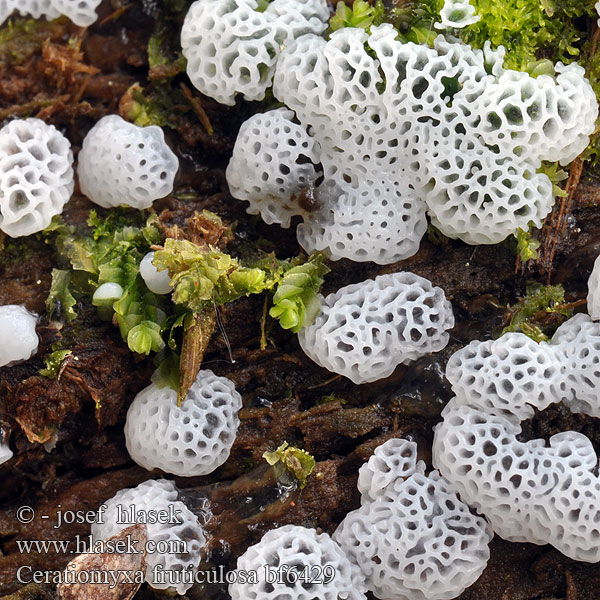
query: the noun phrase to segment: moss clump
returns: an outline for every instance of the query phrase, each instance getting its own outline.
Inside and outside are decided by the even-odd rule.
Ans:
[[[468,26],[461,30],[459,34],[462,40],[478,48],[482,48],[488,39],[493,47],[504,46],[507,52],[504,63],[506,68],[521,70],[527,70],[529,65],[541,59],[549,59],[554,63],[558,61],[571,62],[580,56],[583,44],[587,37],[585,17],[597,18],[593,3],[588,0],[571,0],[567,2],[558,0],[471,0],[481,18],[478,22]]]
[[[564,289],[562,285],[549,285],[545,286],[536,282],[531,282],[527,287],[525,296],[514,306],[509,308],[510,321],[508,325],[502,329],[501,334],[509,332],[521,332],[538,342],[547,341],[561,323],[572,315],[572,308],[564,305]]]
[[[77,233],[74,227],[65,225],[60,219],[55,219],[46,233],[47,236],[56,235],[55,244],[61,257],[70,263],[71,270],[53,269],[51,289],[45,305],[51,317],[61,314],[67,321],[76,318],[76,299],[92,294],[103,283],[116,283],[124,289],[122,297],[101,308],[106,309],[119,328],[123,338],[133,352],[144,354],[161,350],[164,346],[161,327],[167,314],[161,308],[164,301],[147,289],[139,272],[140,262],[153,244],[160,242],[160,234],[156,222],[156,215],[151,215],[145,223],[136,212],[132,217],[131,211],[116,209],[101,218],[95,211],[91,211],[87,224],[90,229],[86,234]]]
[[[519,227],[516,234],[513,234],[517,241],[517,252],[522,262],[526,262],[529,260],[536,260],[538,257],[538,250],[540,246],[540,242],[532,236],[531,230],[525,231]]]
[[[159,83],[151,85],[145,90],[137,83],[130,87],[121,99],[119,109],[123,117],[136,125],[143,127],[153,125],[177,128],[178,114],[174,107],[184,100],[176,90],[172,90],[170,85],[166,83]]]
[[[317,252],[304,263],[300,257],[289,260],[280,260],[271,254],[247,260],[245,265],[237,258],[211,247],[203,247],[186,240],[167,239],[163,249],[156,252],[153,263],[160,270],[168,269],[173,287],[173,301],[198,314],[212,306],[228,303],[245,296],[275,290],[270,316],[279,320],[282,327],[296,332],[315,318],[319,307],[317,295],[323,281],[323,276],[329,270],[323,263],[324,257]]]
[[[173,301],[198,313],[211,306],[227,303],[247,295],[260,293],[265,290],[273,288],[283,275],[284,265],[273,258],[270,265],[264,264],[264,268],[241,265],[239,260],[215,248],[199,246],[187,240],[177,240],[169,238],[162,249],[156,252],[153,263],[160,270],[168,269],[173,287]]]
[[[0,67],[4,62],[9,61],[13,64],[21,64],[35,54],[41,51],[42,46],[49,40],[59,39],[68,28],[68,19],[62,17],[49,22],[44,19],[24,19],[10,20],[0,28]]]
[[[593,0],[470,0],[480,18],[478,22],[454,31],[462,40],[476,48],[482,48],[488,40],[494,48],[502,45],[506,48],[505,67],[522,71],[531,70],[534,76],[542,72],[547,72],[547,65],[541,63],[546,58],[553,63],[560,61],[568,63],[578,59],[585,51],[588,35],[586,18],[597,19]],[[403,41],[431,44],[440,31],[433,26],[440,21],[439,15],[445,0],[409,0],[398,7],[384,12],[382,20],[393,24],[398,30]]]

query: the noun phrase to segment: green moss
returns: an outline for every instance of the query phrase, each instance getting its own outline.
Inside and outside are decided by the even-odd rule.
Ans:
[[[289,329],[296,333],[303,327],[312,323],[320,310],[320,303],[317,295],[322,285],[324,275],[330,270],[324,263],[324,256],[320,253],[315,253],[304,264],[293,267],[286,272],[278,286],[273,298],[273,305],[269,313],[271,317],[278,319],[282,328]]]
[[[46,302],[46,309],[50,320],[61,317],[68,321],[75,319],[77,314],[74,308],[77,302],[70,289],[71,278],[71,274],[68,270],[53,269],[51,287]]]
[[[526,262],[529,260],[536,260],[538,257],[538,250],[540,246],[540,242],[532,236],[531,230],[525,231],[518,227],[516,234],[513,234],[517,241],[517,252],[522,262]]]
[[[572,308],[564,308],[564,289],[562,285],[546,286],[536,282],[531,282],[527,287],[525,296],[520,299],[519,303],[509,309],[511,314],[510,323],[502,330],[501,334],[509,332],[521,332],[538,342],[547,340],[561,322],[572,315]]]
[[[13,265],[33,257],[34,253],[31,243],[26,237],[18,238],[3,237],[3,246],[0,250],[0,265]]]
[[[529,70],[533,76],[548,72],[548,66],[560,60],[566,63],[576,60],[584,53],[587,39],[587,28],[586,17],[595,20],[597,16],[593,0],[471,0],[471,4],[476,8],[476,14],[481,17],[479,21],[454,32],[465,42],[476,48],[483,48],[486,41],[490,41],[493,48],[503,45],[506,50],[505,67],[520,70]],[[385,12],[382,19],[393,24],[398,30],[402,40],[431,45],[440,32],[433,25],[440,20],[439,14],[444,4],[444,0],[409,0],[398,7]]]
[[[200,312],[215,304],[223,304],[247,295],[259,293],[267,289],[272,289],[283,276],[284,264],[274,258],[270,265],[263,261],[262,267],[254,267],[242,266],[238,259],[213,248],[200,247],[186,240],[166,239],[164,249],[156,252],[153,263],[160,270],[168,269],[173,287],[173,301],[186,307],[195,312]]]
[[[408,2],[402,3],[400,7],[392,9],[385,17],[385,21],[391,22],[398,30],[402,41],[423,44],[432,45],[435,38],[439,35],[439,31],[434,28],[434,23],[440,21],[439,14],[444,4],[444,0],[409,0]]]
[[[10,61],[14,64],[22,64],[35,53],[39,51],[46,40],[58,38],[67,27],[68,21],[65,17],[51,21],[43,19],[24,19],[10,20],[0,28],[0,63]]]
[[[348,403],[347,402],[346,400],[338,396],[334,393],[331,393],[331,394],[324,396],[314,404],[319,405],[327,404],[333,402],[338,402],[343,405]]]
[[[318,295],[324,276],[329,270],[324,263],[324,255],[315,252],[305,263],[300,257],[289,260],[278,260],[273,253],[249,258],[243,264],[239,259],[214,248],[200,247],[186,240],[166,239],[164,249],[156,252],[153,263],[160,270],[168,269],[173,287],[173,301],[197,314],[213,306],[228,303],[244,296],[275,290],[270,316],[278,320],[284,329],[290,329],[295,333],[314,320],[319,309]]]
[[[151,79],[169,79],[184,71],[186,67],[186,60],[178,49],[173,48],[173,32],[166,22],[158,22],[154,32],[149,39],[147,49],[149,66],[151,70]]]
[[[56,235],[55,244],[60,255],[70,263],[71,271],[54,269],[52,287],[46,302],[51,317],[59,308],[65,318],[73,319],[76,315],[73,309],[76,296],[91,296],[102,283],[118,283],[123,289],[123,296],[108,306],[101,306],[98,310],[108,311],[119,327],[123,339],[134,353],[147,354],[161,350],[165,345],[162,339],[162,326],[166,318],[162,299],[147,289],[139,272],[140,262],[153,244],[160,242],[160,235],[156,222],[156,215],[151,215],[144,221],[143,212],[124,209],[115,209],[101,216],[95,211],[91,211],[87,223],[89,230],[85,234],[77,232],[57,218],[46,232],[47,236]]]
[[[262,455],[268,463],[276,468],[276,474],[283,467],[287,472],[295,477],[299,484],[300,488],[304,488],[308,477],[314,470],[316,463],[315,459],[308,453],[304,450],[291,446],[285,441],[277,450],[271,452],[267,451]]]
[[[568,175],[564,170],[559,167],[559,162],[552,163],[544,162],[537,170],[537,172],[545,174],[550,180],[552,184],[552,191],[554,196],[559,197],[566,197],[568,193],[558,184],[568,179]]]
[[[157,82],[144,89],[137,83],[130,87],[121,102],[122,111],[124,118],[139,126],[156,125],[162,127],[166,126],[175,129],[177,125],[176,105],[186,104],[187,102],[180,91],[171,87],[170,83]]]
[[[472,4],[476,7],[476,13],[481,17],[480,21],[462,29],[459,34],[462,40],[480,49],[489,40],[494,48],[503,45],[507,52],[505,59],[505,67],[520,70],[527,70],[528,65],[542,59],[549,59],[554,63],[560,60],[567,63],[577,59],[581,53],[583,44],[587,36],[586,24],[582,17],[598,18],[591,0],[472,0]]]
[[[44,357],[45,367],[39,370],[40,374],[51,379],[56,379],[60,373],[61,366],[66,358],[72,354],[72,350],[56,350]]]
[[[354,0],[351,8],[343,1],[338,2],[336,6],[336,13],[330,20],[330,27],[332,31],[347,27],[363,28],[368,31],[372,25],[379,25],[385,18],[385,9],[382,1],[378,0],[372,5],[364,0]]]

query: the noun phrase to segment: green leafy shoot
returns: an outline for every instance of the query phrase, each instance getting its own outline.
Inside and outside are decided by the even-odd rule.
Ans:
[[[52,278],[50,290],[46,302],[46,309],[50,320],[56,319],[61,317],[68,321],[75,319],[77,314],[74,308],[77,302],[70,289],[71,278],[71,274],[68,270],[52,269]]]
[[[158,81],[144,89],[137,83],[133,84],[127,91],[121,101],[121,109],[124,118],[139,126],[156,125],[162,127],[169,127],[175,129],[177,125],[177,113],[176,106],[186,105],[186,101],[180,90],[171,86],[168,81],[164,82]],[[157,65],[154,69],[158,69],[161,65]]]
[[[510,308],[511,316],[509,325],[504,328],[501,333],[512,332],[521,332],[538,342],[547,340],[560,323],[572,315],[572,308],[564,307],[564,289],[562,285],[546,286],[536,282],[528,284],[525,297],[521,298],[518,304]]]
[[[166,23],[158,21],[154,33],[149,38],[147,49],[148,62],[150,69],[150,78],[156,80],[161,80],[170,79],[186,69],[186,61],[180,52],[172,47],[173,42],[170,30]]]
[[[160,235],[156,222],[156,215],[151,215],[145,224],[134,224],[126,212],[119,210],[112,211],[103,219],[93,209],[86,224],[92,229],[89,235],[78,235],[73,227],[65,226],[57,228],[58,236],[55,243],[60,254],[69,260],[74,270],[87,272],[91,280],[95,282],[96,286],[109,281],[117,283],[125,289],[134,281],[139,270],[137,266],[151,245],[160,241]]]
[[[523,264],[529,260],[536,260],[538,257],[538,250],[540,246],[540,242],[535,238],[532,235],[530,230],[525,231],[519,227],[516,234],[513,234],[517,241],[517,252]]]
[[[336,8],[336,13],[330,20],[330,27],[333,32],[346,27],[361,28],[368,31],[372,25],[377,25],[382,22],[385,11],[382,0],[380,0],[374,5],[369,4],[366,0],[354,0],[352,7],[350,7],[343,1],[338,2]]]
[[[315,458],[304,450],[291,446],[285,441],[277,450],[264,452],[263,456],[269,465],[276,467],[276,472],[278,467],[284,467],[287,472],[296,478],[301,489],[306,486],[307,479],[314,470],[316,463]]]
[[[545,174],[550,180],[552,184],[552,192],[555,197],[567,197],[567,192],[557,184],[568,179],[568,175],[564,170],[560,168],[557,162],[552,163],[544,162],[537,170],[538,173]]]
[[[68,356],[72,355],[72,350],[55,350],[44,358],[45,366],[46,367],[39,370],[40,374],[51,379],[55,379],[59,376],[63,362]]]
[[[324,263],[324,255],[315,252],[304,264],[293,267],[286,272],[278,286],[273,298],[273,306],[270,310],[269,315],[278,320],[282,328],[290,329],[296,334],[303,327],[312,323],[320,310],[320,303],[317,295],[323,282],[323,277],[330,270]]]

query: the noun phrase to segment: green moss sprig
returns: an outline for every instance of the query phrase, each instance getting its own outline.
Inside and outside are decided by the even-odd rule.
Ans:
[[[77,302],[70,289],[71,279],[71,274],[68,270],[52,269],[52,277],[50,290],[46,300],[46,309],[50,320],[61,317],[68,321],[75,319],[77,314],[74,308]]]
[[[529,260],[537,260],[538,256],[538,250],[541,242],[532,236],[532,229],[525,230],[518,228],[516,233],[512,235],[516,238],[517,244],[517,253],[523,263],[527,262]]]
[[[306,486],[307,478],[314,470],[316,463],[314,457],[304,450],[291,446],[287,441],[274,451],[267,451],[263,455],[268,464],[275,467],[277,476],[280,477],[282,468],[288,473],[295,477],[301,489]]]
[[[51,379],[55,379],[59,377],[63,363],[67,357],[73,354],[72,350],[66,349],[62,349],[60,350],[55,350],[49,354],[44,359],[45,367],[39,370],[40,374]]]
[[[281,278],[284,270],[283,262],[274,260],[270,268],[248,267],[240,265],[239,260],[214,248],[204,248],[186,240],[177,240],[168,238],[161,250],[156,251],[153,262],[159,271],[168,269],[173,287],[172,297],[174,302],[198,313],[211,306],[225,304],[247,295],[260,293],[265,290],[272,289]]]
[[[573,311],[571,307],[564,305],[565,299],[565,292],[562,285],[543,285],[535,281],[527,285],[525,297],[521,298],[518,304],[510,308],[510,323],[502,329],[501,334],[509,332],[521,332],[538,342],[547,341],[554,331],[561,323],[572,315]]]
[[[323,262],[324,258],[322,254],[314,253],[306,263],[290,268],[284,275],[278,286],[273,298],[273,306],[269,312],[270,316],[278,320],[282,328],[288,329],[297,334],[301,328],[312,323],[318,314],[320,307],[318,292],[321,287],[324,275],[330,270]]]

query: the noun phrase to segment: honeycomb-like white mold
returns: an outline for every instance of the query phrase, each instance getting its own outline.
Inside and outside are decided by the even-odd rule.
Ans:
[[[158,468],[166,472],[187,477],[209,474],[226,461],[235,439],[239,422],[237,414],[242,405],[242,400],[230,379],[216,376],[211,370],[200,370],[181,405],[177,407],[177,393],[169,387],[159,388],[153,383],[136,396],[128,411],[125,429],[126,445],[132,459],[148,470]]]
[[[321,186],[315,194],[318,202],[324,206],[297,226],[297,240],[307,252],[324,251],[333,261],[348,257],[357,261],[370,261],[380,264],[389,264],[412,255],[418,250],[421,239],[427,228],[424,205],[411,188],[406,188],[399,179],[382,184],[378,181],[365,180],[360,182],[357,188],[350,191],[341,191],[337,188],[329,189]]]
[[[600,256],[598,256],[594,263],[592,271],[588,280],[588,285],[587,306],[588,312],[592,319],[596,320],[600,320]]]
[[[229,188],[233,197],[249,201],[250,205],[246,211],[250,214],[259,214],[264,221],[269,224],[277,223],[284,227],[289,227],[291,217],[305,213],[298,201],[298,197],[304,191],[312,188],[319,175],[314,163],[319,162],[314,140],[310,137],[305,128],[293,122],[293,112],[282,107],[265,113],[256,114],[244,123],[240,129],[226,173]]]
[[[543,161],[559,161],[564,165],[568,164],[586,148],[589,142],[588,124],[594,121],[598,113],[597,100],[585,75],[585,70],[575,63],[566,66],[559,62],[555,66],[556,77],[545,74],[533,77],[523,72],[507,70],[495,81],[486,86],[485,93],[474,100],[471,110],[478,118],[479,122],[475,130],[488,147],[498,146],[502,154],[512,154],[522,158],[536,168]]]
[[[21,16],[30,15],[34,18],[38,19],[43,16],[49,20],[54,19],[62,15],[66,16],[77,25],[81,27],[85,27],[94,23],[98,18],[95,11],[102,0],[0,0],[0,26],[13,12],[17,11]]]
[[[178,159],[166,143],[162,129],[156,126],[140,127],[127,122],[117,115],[108,115],[99,120],[85,137],[78,158],[78,175],[81,191],[93,202],[105,208],[123,205],[141,209],[149,208],[155,200],[165,197],[173,190],[174,179],[179,166]]]
[[[246,100],[262,100],[272,81],[274,69],[282,49],[298,37],[307,33],[321,34],[326,28],[330,13],[325,0],[274,0],[268,4],[265,10],[260,13],[256,0],[198,0],[191,5],[185,19],[181,34],[182,51],[187,60],[187,72],[193,85],[201,92],[223,104],[234,105],[236,93],[242,94]]]
[[[179,498],[179,493],[173,482],[164,479],[147,481],[134,488],[123,489],[104,503],[107,508],[99,510],[96,520],[90,528],[93,541],[106,540],[132,525],[146,522],[147,526],[147,539],[155,544],[159,543],[168,550],[172,548],[174,552],[156,550],[147,554],[146,561],[146,580],[151,587],[184,594],[194,583],[193,577],[198,568],[202,550],[206,542],[206,537],[197,517]],[[150,511],[164,511],[165,518],[159,519],[168,522],[156,523],[147,522]]]
[[[389,376],[399,364],[406,364],[429,352],[437,352],[445,347],[449,338],[448,330],[454,326],[454,318],[451,305],[446,299],[442,289],[434,286],[428,280],[409,272],[401,272],[379,276],[374,279],[343,287],[335,293],[321,299],[321,310],[314,323],[301,329],[298,336],[301,347],[308,356],[319,365],[349,378],[355,383],[371,382]]]
[[[455,487],[463,500],[487,517],[496,533],[511,541],[551,544],[572,559],[590,562],[600,561],[600,480],[596,472],[598,458],[590,441],[584,434],[568,431],[550,437],[548,446],[543,439],[520,442],[521,422],[553,403],[564,401],[572,411],[600,417],[600,324],[580,313],[558,328],[550,343],[537,344],[521,334],[506,334],[494,342],[473,342],[449,359],[447,375],[457,396],[442,411],[443,421],[436,428],[433,447],[433,464]]]
[[[0,309],[0,368],[15,362],[27,360],[38,350],[39,340],[36,332],[37,316],[29,311],[24,307],[19,305],[2,305]]]
[[[444,29],[448,28],[459,29],[477,22],[482,18],[476,12],[475,6],[471,5],[470,0],[445,0],[444,5],[440,12],[441,22],[434,25],[438,29]]]
[[[463,402],[495,415],[502,415],[513,422],[517,423],[534,415],[535,410],[543,410],[555,401],[558,395],[565,397],[560,388],[564,387],[565,367],[562,357],[555,347],[546,343],[538,343],[522,333],[507,333],[496,340],[474,341],[451,356],[446,366],[446,375],[459,402]]]
[[[572,412],[583,413],[596,418],[600,417],[600,396],[597,392],[600,388],[600,323],[592,321],[588,315],[582,313],[574,316],[558,328],[552,339],[564,368],[565,376],[562,382],[560,399],[566,402]]]
[[[52,217],[62,212],[65,203],[69,201],[73,190],[73,158],[69,141],[54,127],[39,119],[30,118],[13,120],[0,129],[0,230],[12,237],[27,236],[45,229],[51,222]]]
[[[488,544],[493,534],[486,520],[472,514],[466,504],[460,500],[448,482],[435,471],[426,477],[423,463],[416,460],[416,444],[395,438],[385,443],[359,472],[359,488],[362,493],[362,507],[349,513],[339,526],[333,537],[353,563],[359,567],[365,578],[367,589],[377,597],[387,600],[448,600],[456,597],[479,578],[489,559]]]
[[[519,228],[527,230],[529,222],[540,228],[544,217],[550,212],[554,203],[551,181],[545,174],[536,173],[536,167],[529,162],[497,153],[477,137],[462,137],[457,133],[462,127],[458,122],[456,127],[443,129],[437,139],[434,150],[429,153],[428,172],[431,178],[426,196],[428,211],[432,224],[450,238],[459,238],[470,244],[497,244]]]
[[[599,111],[593,91],[580,66],[556,64],[556,78],[545,74],[535,78],[528,74],[502,69],[503,47],[493,52],[488,44],[482,51],[438,37],[432,47],[398,41],[396,30],[388,23],[366,31],[355,28],[340,28],[327,41],[309,33],[283,49],[273,79],[274,96],[295,112],[296,119],[312,138],[317,156],[310,160],[322,168],[322,177],[314,193],[317,209],[306,215],[297,232],[301,243],[306,250],[322,249],[334,259],[343,258],[388,264],[414,254],[426,229],[425,211],[444,235],[474,244],[496,244],[532,222],[539,227],[554,204],[551,180],[538,171],[543,160],[569,162],[588,144]],[[254,196],[260,195],[262,168],[254,171],[240,163],[236,178],[247,182]],[[287,196],[282,200],[286,210],[296,213]],[[274,147],[269,154],[285,166]],[[280,137],[281,150],[284,154],[288,138]],[[269,164],[269,172],[277,172],[278,165]],[[260,127],[253,135],[260,140]]]
[[[507,333],[496,340],[474,341],[451,356],[446,366],[446,375],[456,396],[455,404],[465,404],[493,415],[503,416],[516,425],[553,403],[564,401],[573,412],[600,417],[600,399],[596,391],[600,386],[600,324],[592,321],[588,315],[577,314],[558,328],[550,342],[537,343],[522,333]]]
[[[258,582],[244,582],[239,578],[228,586],[232,600],[353,600],[365,600],[364,585],[357,568],[353,566],[337,544],[325,533],[317,534],[315,530],[293,525],[288,525],[268,531],[258,543],[248,548],[246,552],[238,558],[237,567],[238,572],[256,573]],[[268,581],[268,572],[272,573],[271,578],[274,582]]]
[[[543,440],[535,440],[525,443],[516,440],[521,428],[502,416],[495,416],[452,400],[444,410],[442,423],[436,427],[433,449],[433,463],[455,487],[463,500],[485,516],[497,534],[510,541],[552,545],[566,555],[576,560],[596,563],[600,558],[600,481],[594,471],[598,458],[588,437],[575,432],[564,432],[551,437],[548,448]]]
[[[415,473],[424,474],[426,464],[422,461],[417,461],[417,443],[400,438],[392,438],[376,448],[374,453],[370,458],[359,470],[359,476],[357,485],[362,497],[362,503],[382,499],[390,488],[399,480],[403,480]]]

